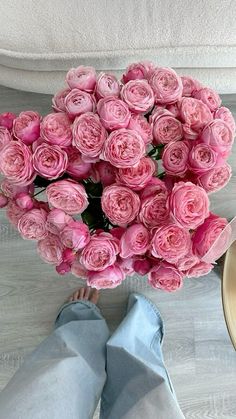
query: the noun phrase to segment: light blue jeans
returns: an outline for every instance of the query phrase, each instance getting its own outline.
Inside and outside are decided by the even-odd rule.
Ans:
[[[53,333],[41,343],[37,349],[30,355],[5,388],[0,395],[0,419],[91,419],[101,396],[100,419],[183,419],[184,417],[177,402],[172,385],[164,364],[161,348],[163,336],[163,323],[159,312],[153,303],[143,296],[136,294],[131,294],[128,303],[127,314],[115,332],[111,337],[105,320],[102,316],[99,309],[91,302],[82,300],[65,304],[61,309],[56,320],[56,327]]]

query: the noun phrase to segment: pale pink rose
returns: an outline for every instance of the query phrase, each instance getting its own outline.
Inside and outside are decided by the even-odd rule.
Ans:
[[[134,260],[132,257],[124,258],[118,257],[117,260],[116,265],[118,265],[122,270],[126,276],[133,276],[135,273],[133,266],[134,262]]]
[[[138,274],[143,276],[147,274],[151,269],[152,266],[150,260],[145,258],[146,259],[135,259],[133,265],[134,271]]]
[[[199,259],[196,255],[193,254],[192,249],[187,254],[182,257],[178,258],[178,259],[175,263],[175,264],[179,270],[184,272],[187,271],[195,265],[199,263],[200,260]]]
[[[41,125],[41,135],[45,141],[51,144],[60,145],[58,146],[65,147],[71,145],[72,139],[71,121],[65,113],[60,112],[56,113],[49,114],[43,118]]]
[[[203,87],[198,90],[194,92],[193,93],[193,97],[200,100],[208,106],[208,107],[211,111],[212,112],[216,111],[220,106],[221,104],[221,99],[217,92],[210,88],[206,87]]]
[[[71,266],[70,264],[66,262],[62,262],[60,265],[56,266],[56,270],[59,275],[64,275],[70,272],[71,270]]]
[[[148,228],[150,228],[162,225],[166,223],[169,217],[169,210],[167,204],[168,194],[166,190],[163,190],[160,186],[158,190],[156,187],[156,192],[152,194],[146,196],[145,198],[141,197],[141,206],[139,215],[138,220],[144,224]]]
[[[103,270],[98,272],[89,272],[88,275],[87,285],[97,289],[110,289],[115,288],[122,283],[122,282],[125,278],[125,275],[122,269],[116,264],[117,265],[110,266]]]
[[[208,274],[213,269],[213,265],[209,263],[207,263],[203,261],[200,261],[186,271],[185,274],[188,278],[192,278],[193,277],[197,278]]]
[[[226,185],[229,181],[232,175],[232,170],[230,165],[226,163],[222,166],[214,168],[205,173],[200,175],[197,179],[197,183],[203,188],[205,189],[208,194],[218,191],[226,186]]]
[[[166,110],[168,110],[174,117],[178,119],[180,118],[179,101],[176,102],[172,104],[166,105]]]
[[[3,208],[7,206],[8,202],[8,198],[2,193],[0,193],[0,208]]]
[[[234,141],[233,134],[231,130],[226,122],[220,119],[216,119],[206,125],[201,134],[200,138],[202,142],[211,146],[216,152],[221,154],[223,158],[227,158],[230,153]]]
[[[164,193],[166,196],[167,198],[167,189],[165,183],[160,179],[156,177],[152,177],[144,189],[141,191],[140,196],[141,200],[143,200],[146,198],[151,196],[155,196],[157,194]]]
[[[8,144],[11,140],[12,142],[12,136],[7,128],[3,127],[0,126],[0,153],[1,151],[7,143]]]
[[[25,186],[20,186],[13,184],[7,179],[5,179],[7,178],[3,179],[0,185],[0,187],[3,192],[7,197],[11,198],[15,198],[16,195],[20,193],[24,192],[28,194],[34,194],[34,184],[32,184]]]
[[[125,128],[128,126],[131,115],[130,111],[126,103],[116,97],[112,96],[107,96],[101,99],[100,99],[97,105],[97,110],[100,117],[102,123],[105,128],[111,131],[112,130],[121,128]]]
[[[67,173],[78,180],[85,179],[88,177],[92,167],[91,163],[87,162],[85,162],[82,158],[81,153],[74,147],[68,147],[66,150],[68,157],[68,164],[66,170]]]
[[[134,255],[141,255],[146,253],[149,248],[150,244],[150,236],[149,232],[147,228],[141,224],[134,224],[127,228],[125,232],[122,236],[120,242],[120,255],[122,258],[126,258],[130,257]]]
[[[65,262],[71,264],[76,260],[77,256],[77,254],[73,249],[69,248],[65,248],[63,251],[62,258],[63,256],[63,262]]]
[[[85,247],[86,244],[88,244],[90,237],[89,229],[87,225],[80,221],[70,221],[64,228],[60,233],[60,237],[62,242],[65,247],[73,249],[77,251]]]
[[[66,76],[66,81],[71,89],[77,88],[78,89],[88,92],[93,92],[94,89],[96,84],[96,72],[94,68],[89,66],[82,66],[82,65],[76,68],[71,68],[68,72]]]
[[[21,192],[15,195],[16,204],[21,208],[27,210],[27,211],[32,209],[34,206],[34,200],[28,193],[24,192]]]
[[[65,88],[65,89],[59,91],[53,96],[52,101],[52,106],[55,111],[60,112],[64,112],[66,111],[65,104],[65,97],[70,93],[70,89],[69,88]]]
[[[73,124],[73,145],[84,155],[90,157],[98,157],[103,147],[105,141],[107,137],[107,133],[100,121],[98,115],[88,112],[76,118]]]
[[[32,153],[29,147],[21,142],[17,141],[11,141],[3,147],[0,153],[0,170],[4,176],[6,176],[8,180],[16,185],[22,186],[26,186],[33,182],[36,176],[33,166],[32,159]]]
[[[11,130],[13,126],[13,122],[16,117],[16,115],[14,113],[10,112],[6,112],[1,114],[0,115],[0,126],[3,127],[8,128],[6,129]]]
[[[205,173],[206,172],[213,168],[217,164],[218,156],[216,152],[209,145],[200,143],[193,146],[189,154],[189,166],[192,171],[197,174]]]
[[[157,164],[149,157],[142,157],[138,164],[133,167],[119,168],[117,171],[116,182],[124,185],[129,187],[134,190],[138,191],[144,188],[152,178],[157,170]]]
[[[116,257],[119,251],[119,241],[109,233],[103,232],[98,234],[94,234],[91,238],[89,242],[83,249],[80,257],[80,261],[85,268],[91,271],[101,271],[114,264],[116,260]]]
[[[39,114],[37,112],[31,111],[24,111],[19,114],[19,116],[14,119],[13,124],[13,132],[15,137],[27,145],[31,145],[34,141],[38,139],[40,135],[40,122],[41,118]]]
[[[183,136],[183,130],[181,122],[172,115],[169,111],[161,112],[155,112],[151,117],[151,121],[154,141],[152,142],[156,145],[161,144],[166,144],[170,142],[180,140]]]
[[[235,129],[236,129],[234,117],[233,116],[229,109],[225,107],[221,107],[215,111],[214,116],[215,119],[220,119],[227,123],[233,133],[234,136],[235,134]]]
[[[101,182],[104,186],[108,186],[114,183],[115,183],[116,175],[116,171],[117,169],[108,162],[104,161],[100,161],[96,163],[95,163],[92,168],[92,178],[94,182]]]
[[[138,194],[126,187],[122,186],[115,185],[111,185],[104,188],[102,195],[101,201],[102,209],[105,214],[112,223],[119,226],[124,226],[128,224],[134,220],[138,214],[140,205],[140,200]]]
[[[170,143],[165,146],[162,156],[162,163],[166,173],[170,175],[183,176],[186,172],[188,168],[188,161],[190,149],[189,144],[185,141],[175,141]]]
[[[109,162],[116,167],[120,168],[127,167],[131,167],[137,165],[142,157],[145,155],[145,144],[141,136],[135,131],[130,130],[123,128],[112,132],[107,139],[104,145],[104,148],[101,157],[104,160]]]
[[[88,275],[88,272],[86,268],[80,263],[79,259],[77,259],[72,263],[71,268],[71,273],[75,276],[82,279],[87,279]]]
[[[196,80],[191,77],[185,76],[181,76],[181,78],[183,86],[183,96],[188,97],[192,96],[193,93],[197,90],[201,89],[202,86],[201,86],[200,82]]]
[[[131,111],[135,113],[142,113],[144,114],[149,112],[153,108],[154,104],[154,95],[153,91],[150,86],[146,80],[130,80],[122,87],[121,92],[121,97],[128,106]]]
[[[112,227],[109,231],[109,233],[113,235],[113,236],[119,240],[120,240],[123,234],[125,233],[126,229],[127,228],[121,227]]]
[[[74,181],[70,180],[61,180],[56,182],[52,183],[47,187],[46,192],[48,203],[54,207],[60,209],[64,211],[69,215],[78,214],[82,213],[88,206],[88,201],[86,192],[84,186]]]
[[[145,145],[147,145],[151,143],[153,139],[152,134],[152,128],[151,126],[145,117],[141,114],[131,114],[131,117],[129,122],[128,129],[133,130],[139,133],[144,141]]]
[[[34,168],[39,175],[47,179],[56,179],[64,174],[68,164],[68,157],[66,151],[60,148],[60,146],[50,144],[46,143],[42,143],[44,144],[39,145],[34,152],[33,157],[33,164]]]
[[[93,112],[95,109],[95,100],[93,96],[91,94],[81,90],[77,89],[72,89],[69,94],[65,97],[65,105],[66,111],[71,118],[78,116],[87,112]]]
[[[153,71],[149,80],[149,83],[154,93],[155,99],[156,104],[170,104],[175,102],[181,98],[183,90],[182,82],[180,77],[172,68],[157,67]]]
[[[120,92],[120,86],[118,81],[114,75],[102,72],[98,75],[95,92],[96,96],[98,100],[105,97],[106,96],[114,96],[118,97]]]
[[[148,275],[148,281],[150,285],[154,288],[164,290],[169,292],[174,291],[181,288],[183,283],[183,274],[173,265],[165,261],[161,261],[161,262],[153,267],[150,271]]]
[[[8,219],[13,226],[17,228],[19,220],[26,212],[27,211],[19,207],[18,206],[15,201],[14,199],[10,199],[7,206],[6,210],[6,214]]]
[[[41,209],[33,209],[28,211],[20,218],[20,219],[18,223],[18,229],[21,235],[24,239],[33,240],[39,240],[43,239],[48,235],[48,231],[46,229],[46,225],[47,213],[45,210]]]
[[[47,218],[46,225],[47,230],[53,234],[60,234],[60,233],[66,226],[68,224],[72,221],[73,221],[72,217],[67,214],[62,210],[61,209],[53,208],[48,214]]]
[[[191,237],[189,232],[184,228],[174,224],[167,224],[157,229],[154,234],[151,245],[151,252],[153,256],[157,258],[164,259],[168,262],[175,263],[177,259],[182,257],[186,255],[190,251],[191,245]]]
[[[40,256],[44,261],[45,262],[51,264],[60,265],[63,261],[62,255],[63,253],[63,245],[59,237],[50,233],[48,233],[47,237],[43,239],[38,241],[37,249]]]
[[[209,214],[209,199],[205,190],[197,185],[195,185],[191,182],[177,182],[174,186],[170,195],[169,200],[169,206],[171,214],[174,220],[180,225],[188,229],[195,229],[202,224]]]
[[[133,63],[131,64],[127,67],[122,79],[124,83],[126,83],[131,80],[137,80],[144,79],[148,80],[154,68],[154,64],[152,62],[148,61],[143,61],[141,62]]]
[[[207,105],[206,105],[200,100],[194,98],[184,97],[180,102],[179,106],[180,112],[180,117],[184,124],[183,128],[185,133],[185,138],[195,139],[199,133],[208,123],[212,121],[213,117],[211,112]]]

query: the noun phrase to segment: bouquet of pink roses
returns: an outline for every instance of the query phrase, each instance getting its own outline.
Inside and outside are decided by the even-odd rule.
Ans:
[[[7,218],[18,230],[23,239],[37,241],[38,254],[45,262],[55,265],[58,274],[71,273],[87,280],[88,285],[98,288],[115,288],[129,275],[148,275],[148,282],[155,288],[173,291],[181,287],[184,277],[197,277],[208,273],[212,268],[217,255],[206,262],[204,257],[228,224],[227,220],[209,211],[209,195],[225,186],[231,175],[231,168],[227,162],[233,143],[235,131],[235,122],[229,109],[221,106],[221,99],[216,92],[189,77],[180,77],[173,69],[156,67],[150,62],[130,64],[120,82],[113,74],[101,73],[97,75],[94,68],[81,66],[70,70],[66,77],[67,87],[55,94],[52,101],[53,112],[43,117],[33,111],[24,111],[17,116],[11,113],[0,114],[0,171],[5,177],[1,183],[0,207],[6,207]],[[44,191],[47,200],[38,201],[38,195]],[[228,240],[225,234],[222,240]]]

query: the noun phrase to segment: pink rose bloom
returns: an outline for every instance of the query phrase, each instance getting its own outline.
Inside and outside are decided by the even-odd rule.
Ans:
[[[60,234],[61,231],[72,221],[73,221],[72,217],[67,214],[62,210],[61,209],[53,208],[49,213],[47,217],[46,226],[47,230],[53,234]]]
[[[194,173],[199,174],[206,172],[213,168],[216,165],[218,158],[217,154],[209,145],[200,143],[193,146],[189,154],[189,164],[190,168]]]
[[[62,180],[52,183],[47,187],[46,192],[48,203],[54,207],[60,209],[64,211],[69,215],[78,214],[82,213],[88,206],[88,201],[86,192],[84,187],[75,181],[69,180]]]
[[[181,288],[183,283],[183,274],[173,265],[165,261],[161,261],[161,262],[153,267],[150,271],[148,275],[148,281],[151,286],[156,289],[160,289],[166,291],[171,292]]]
[[[126,229],[127,228],[119,227],[114,227],[110,229],[109,232],[111,234],[116,238],[117,238],[119,241],[124,233],[125,233]]]
[[[183,96],[188,97],[192,96],[195,91],[201,89],[202,86],[201,86],[200,82],[196,80],[191,77],[185,76],[181,76],[181,78],[183,86]]]
[[[99,100],[97,104],[97,110],[100,117],[102,123],[105,128],[111,131],[117,129],[121,128],[125,128],[128,126],[131,115],[130,111],[126,103],[116,97],[112,96],[107,96]]]
[[[166,110],[168,110],[174,117],[179,119],[180,118],[179,101],[176,102],[172,104],[166,105]]]
[[[26,186],[33,182],[36,175],[33,167],[32,158],[32,153],[29,147],[21,142],[17,141],[11,141],[3,147],[0,153],[0,170],[4,176],[8,177],[8,180],[16,185],[22,186]]]
[[[170,112],[167,111],[162,113],[156,112],[151,116],[151,120],[153,132],[153,137],[154,139],[153,144],[157,145],[160,144],[166,144],[170,142],[180,140],[183,136],[183,130],[181,122],[173,116]]]
[[[220,119],[224,121],[229,126],[234,136],[235,134],[235,121],[233,116],[229,109],[225,107],[221,107],[215,111],[214,116],[215,119]]]
[[[147,274],[151,269],[152,266],[150,260],[145,258],[146,259],[136,259],[133,264],[134,271],[138,274],[143,276]]]
[[[62,255],[63,253],[63,246],[61,242],[59,237],[50,233],[48,233],[47,237],[43,239],[38,241],[37,249],[40,256],[44,261],[45,262],[51,264],[60,265],[63,261]]]
[[[233,134],[227,123],[219,119],[215,119],[215,120],[206,125],[202,132],[200,137],[202,142],[211,146],[216,152],[221,154],[223,158],[227,158],[230,153],[234,141]]]
[[[65,248],[63,251],[62,258],[63,256],[63,262],[65,262],[71,264],[76,260],[77,254],[73,249],[69,248]]]
[[[144,62],[139,62],[130,64],[126,69],[125,73],[123,75],[123,82],[126,83],[131,80],[137,80],[144,79],[148,80],[154,68],[154,64],[152,62],[146,61],[142,61]]]
[[[221,99],[217,92],[210,88],[206,87],[203,87],[198,90],[194,92],[193,93],[193,97],[200,100],[208,106],[208,107],[211,111],[212,112],[216,111],[220,106],[221,104]]]
[[[141,200],[143,200],[148,197],[153,196],[157,194],[164,193],[166,196],[167,198],[167,189],[164,182],[160,179],[156,177],[152,177],[144,189],[141,191],[140,196]]]
[[[20,218],[20,219],[18,223],[18,229],[21,235],[24,239],[33,240],[39,240],[43,239],[48,235],[48,231],[46,229],[46,225],[47,213],[45,210],[41,209],[33,209],[28,211]]]
[[[202,174],[197,178],[197,182],[200,186],[206,190],[206,192],[210,194],[219,190],[226,186],[226,185],[229,181],[232,175],[232,170],[229,164],[225,163],[223,166],[219,167],[215,167],[207,172],[203,174]]]
[[[3,208],[7,206],[8,202],[8,198],[2,193],[0,193],[0,208]]]
[[[122,282],[125,278],[125,275],[121,268],[116,264],[117,265],[110,266],[103,270],[98,272],[89,272],[88,275],[87,285],[97,289],[110,289],[115,288],[122,283]]]
[[[49,114],[43,118],[41,125],[41,135],[46,142],[64,147],[71,145],[72,139],[71,121],[65,113],[59,112],[55,113]]]
[[[152,178],[157,169],[157,165],[154,160],[149,157],[143,157],[135,167],[118,168],[115,182],[122,184],[129,187],[134,190],[138,191],[144,188]]]
[[[131,117],[129,122],[128,129],[133,130],[140,134],[146,146],[147,145],[151,143],[153,139],[152,134],[152,128],[151,126],[145,117],[141,114],[131,114]]]
[[[8,128],[6,129],[11,130],[13,126],[13,122],[16,117],[16,115],[14,113],[10,112],[6,112],[1,114],[0,115],[0,126],[3,127]]]
[[[146,113],[150,111],[154,105],[154,94],[150,86],[146,80],[129,80],[122,88],[121,93],[121,97],[128,106],[131,111],[135,113]]]
[[[105,141],[107,137],[107,133],[100,121],[98,115],[89,112],[80,116],[76,118],[73,124],[73,145],[84,155],[90,157],[98,157],[103,147]]]
[[[78,116],[87,112],[93,112],[95,109],[95,101],[94,97],[90,94],[84,91],[77,89],[72,89],[69,94],[65,97],[65,107],[67,112],[71,118]]]
[[[120,255],[122,258],[126,258],[130,257],[134,255],[141,255],[146,253],[149,248],[150,244],[150,236],[149,232],[146,227],[141,224],[133,224],[132,226],[128,227],[123,235],[122,235],[120,243],[121,250],[120,251]]]
[[[136,131],[132,131],[127,129],[118,129],[110,134],[105,143],[101,158],[106,161],[108,161],[114,166],[119,168],[130,167],[137,165],[142,157],[145,155],[145,144],[141,136]]]
[[[92,178],[94,182],[101,182],[103,186],[108,186],[114,183],[115,183],[116,177],[116,171],[117,169],[108,162],[102,161],[98,161],[100,162],[95,163],[92,168]]]
[[[88,271],[85,268],[80,262],[79,259],[77,259],[72,263],[71,268],[71,273],[75,276],[82,279],[87,279],[88,275]]]
[[[7,128],[3,127],[0,126],[0,153],[1,151],[7,143],[8,144],[11,140],[12,142],[12,137],[10,133]]]
[[[78,180],[85,179],[88,177],[92,166],[90,162],[85,162],[82,158],[81,154],[75,147],[71,147],[66,150],[68,155],[68,164],[66,170],[67,173]]]
[[[212,264],[201,261],[200,261],[186,271],[185,274],[188,278],[192,278],[193,277],[197,278],[203,276],[207,274],[213,269],[213,265]]]
[[[182,176],[186,173],[188,166],[188,161],[190,149],[188,143],[185,141],[177,141],[171,142],[165,146],[162,156],[162,161],[163,167],[168,175],[173,175],[178,176]]]
[[[34,192],[34,185],[32,184],[25,186],[20,186],[13,184],[7,179],[5,179],[7,178],[3,179],[0,185],[0,187],[2,191],[4,194],[5,195],[10,198],[15,198],[16,195],[23,192],[33,194]]]
[[[38,146],[34,152],[33,157],[33,164],[34,168],[39,175],[45,178],[50,180],[55,179],[63,175],[67,167],[68,161],[68,157],[66,151],[60,148],[60,146],[45,143]]]
[[[118,97],[120,92],[120,86],[118,81],[114,75],[102,72],[98,75],[95,93],[98,100],[105,97],[105,96],[109,96]]]
[[[145,198],[141,197],[141,206],[139,215],[138,220],[144,224],[148,228],[159,226],[166,223],[169,217],[169,210],[167,205],[168,193],[160,188],[158,192],[158,190],[152,195],[146,196]]]
[[[184,124],[185,133],[191,140],[192,136],[195,139],[198,134],[208,123],[212,121],[213,117],[211,112],[207,105],[206,105],[201,101],[197,99],[193,98],[184,97],[180,102],[179,106],[180,110],[180,117]]]
[[[71,270],[71,266],[70,264],[66,262],[62,262],[60,265],[56,266],[56,270],[59,275],[64,275],[70,272]]]
[[[66,88],[62,90],[61,90],[56,93],[52,99],[52,106],[55,111],[60,112],[66,112],[65,103],[65,97],[70,93],[71,89],[67,88]]]
[[[185,229],[177,225],[173,224],[169,224],[161,227],[156,230],[153,237],[151,245],[151,252],[153,256],[157,258],[164,259],[168,262],[175,263],[177,259],[182,257],[186,255],[189,251],[191,247],[191,238],[189,232]]]
[[[94,68],[89,66],[82,66],[82,65],[76,68],[71,68],[68,72],[66,76],[66,81],[70,88],[72,89],[76,88],[87,92],[93,92],[94,89],[96,84],[96,72]]]
[[[200,260],[199,259],[196,255],[193,254],[192,249],[187,254],[182,257],[179,258],[175,263],[175,264],[179,270],[184,272],[187,271],[195,265],[199,263]]]
[[[34,206],[34,200],[28,193],[24,192],[19,192],[15,197],[16,203],[19,207],[28,211],[32,209]]]
[[[60,233],[60,237],[62,242],[65,247],[70,248],[77,251],[85,247],[86,244],[88,244],[90,237],[89,229],[87,225],[80,221],[70,221],[67,226],[65,226],[63,230]]]
[[[124,226],[128,224],[134,220],[138,214],[140,205],[140,200],[138,195],[127,187],[115,185],[111,185],[104,188],[102,195],[101,201],[102,209],[105,214],[112,223],[119,226]]]
[[[91,271],[101,271],[114,264],[116,260],[116,257],[119,251],[119,241],[109,233],[103,232],[102,233],[96,234],[92,236],[89,242],[83,249],[80,257],[80,261],[85,268]]]
[[[127,277],[128,276],[133,276],[135,272],[133,268],[134,260],[132,257],[128,258],[130,257],[123,259],[125,258],[118,257],[117,260],[116,265],[118,265]]]
[[[35,199],[34,200],[34,208],[38,209],[42,209],[46,211],[48,213],[50,212],[50,208],[49,207],[48,202],[43,201],[39,201]]]
[[[169,206],[171,214],[174,220],[180,225],[188,229],[195,229],[202,224],[209,214],[209,199],[205,190],[197,185],[195,185],[191,182],[179,182],[174,185],[171,194],[169,198]]]
[[[156,104],[170,104],[175,102],[182,97],[183,87],[182,82],[180,77],[172,68],[157,67],[153,71],[149,80],[149,83],[154,93],[155,99]]]
[[[13,132],[15,137],[27,145],[31,145],[34,141],[38,139],[40,135],[40,122],[41,118],[39,114],[37,112],[29,111],[24,111],[19,114],[19,116],[14,119],[13,124]]]
[[[6,214],[8,219],[13,226],[17,228],[19,220],[26,212],[27,211],[19,207],[18,206],[15,201],[10,199],[7,206],[6,210]]]

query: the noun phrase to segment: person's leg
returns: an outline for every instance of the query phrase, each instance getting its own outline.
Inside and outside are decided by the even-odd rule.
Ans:
[[[54,332],[44,341],[40,345],[23,364],[0,395],[0,419],[87,419],[92,418],[106,379],[105,366],[105,348],[106,342],[109,337],[109,331],[105,321],[95,304],[98,298],[97,292],[91,294],[91,290],[82,288],[71,297],[68,303],[63,306],[57,318]]]
[[[101,413],[100,419],[137,419],[141,418],[154,419],[180,419],[184,418],[176,399],[174,391],[163,361],[161,346],[163,335],[163,324],[160,313],[152,302],[142,295],[134,294],[130,294],[127,315],[111,338],[107,341],[107,380],[102,394]]]

